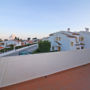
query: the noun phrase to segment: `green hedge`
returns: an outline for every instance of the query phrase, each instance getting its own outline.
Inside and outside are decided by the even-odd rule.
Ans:
[[[3,48],[5,49],[1,49],[0,52],[3,53],[14,49],[12,48]]]
[[[38,49],[33,52],[33,54],[38,53],[50,52],[51,43],[48,41],[41,41],[37,44],[39,45]]]
[[[23,46],[16,46],[15,49],[19,49],[25,47]]]
[[[50,51],[51,43],[48,41],[41,41],[37,44],[39,44],[39,46],[38,50],[41,52],[49,52]]]
[[[15,49],[19,49],[24,47],[32,45],[33,44],[26,44],[28,45],[20,46],[16,46]]]

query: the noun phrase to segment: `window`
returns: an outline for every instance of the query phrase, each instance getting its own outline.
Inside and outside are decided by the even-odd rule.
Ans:
[[[58,37],[56,37],[57,42],[58,41]]]
[[[79,39],[80,41],[84,41],[84,37],[80,37]]]
[[[81,49],[79,48],[78,46],[77,50]]]
[[[76,39],[76,43],[78,43],[77,37],[74,39]]]
[[[59,42],[61,40],[60,36],[59,38]]]
[[[60,49],[62,48],[58,47],[58,51],[60,51]]]
[[[81,47],[81,49],[84,49],[84,47]]]
[[[52,46],[52,51],[54,51],[54,46]]]
[[[56,40],[59,41],[62,39],[60,37],[56,37]]]
[[[74,44],[74,42],[71,42],[71,46],[75,45]]]

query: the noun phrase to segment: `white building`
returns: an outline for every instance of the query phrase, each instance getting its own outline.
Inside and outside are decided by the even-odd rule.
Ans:
[[[13,33],[9,38],[9,40],[0,42],[0,47],[9,48],[11,46],[9,45],[14,45],[16,47],[17,46],[21,46],[21,44],[22,46],[21,41],[17,40],[15,40],[15,36],[16,37]]]
[[[70,29],[67,30],[69,31],[62,31],[50,34],[51,35],[47,38],[49,39],[45,39],[45,38],[42,40],[47,40],[51,42],[51,51],[64,51],[75,50],[87,48],[90,48],[90,33],[85,31],[86,32],[70,32]]]
[[[7,40],[9,41],[4,41],[0,42],[0,47],[8,48],[10,45],[19,46],[21,46],[21,42],[19,41],[11,40]]]
[[[78,33],[84,38],[85,48],[90,48],[90,33],[88,28],[86,28],[85,27],[86,31],[82,31]]]

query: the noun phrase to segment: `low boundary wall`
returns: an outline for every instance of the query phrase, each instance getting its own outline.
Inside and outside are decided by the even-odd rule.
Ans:
[[[21,56],[5,57],[0,58],[0,87],[4,87],[10,85],[18,83],[29,80],[44,76],[58,72],[72,68],[86,64],[90,63],[90,49],[86,49],[82,50],[71,51],[59,52],[46,53],[30,55]]]

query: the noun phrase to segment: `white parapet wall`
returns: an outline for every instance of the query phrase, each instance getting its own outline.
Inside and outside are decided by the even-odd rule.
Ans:
[[[86,64],[90,63],[90,49],[85,49],[83,50],[71,51],[61,52],[57,52],[47,53],[31,55],[19,56],[8,57],[4,57],[0,58],[0,87],[4,87],[10,85],[11,85],[25,81],[34,79],[40,77],[52,74],[58,72],[72,68]]]

